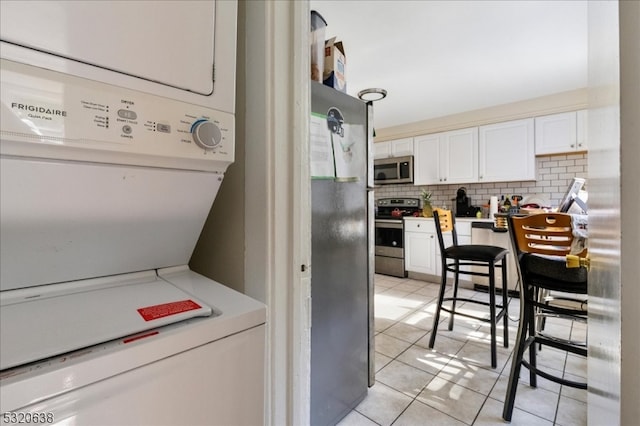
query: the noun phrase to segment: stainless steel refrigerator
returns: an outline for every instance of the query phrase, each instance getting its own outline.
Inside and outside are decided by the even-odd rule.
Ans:
[[[372,139],[372,105],[312,81],[311,154],[312,194],[312,253],[311,278],[312,312],[311,343],[311,424],[315,426],[333,425],[352,410],[366,396],[368,387],[374,383],[373,312],[373,200],[372,161],[369,156]]]

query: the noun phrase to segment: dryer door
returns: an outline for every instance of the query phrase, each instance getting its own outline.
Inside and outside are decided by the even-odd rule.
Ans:
[[[3,6],[2,16],[21,16],[25,19],[2,19],[2,39],[11,42],[79,61],[168,85],[205,94],[212,93],[212,73],[214,50],[214,3],[209,1],[187,2],[149,2],[145,1],[105,2],[96,1],[84,2],[71,1],[67,2],[31,1],[27,2],[10,2]]]
[[[82,77],[153,93],[175,99],[181,98],[170,92],[160,93],[158,89],[147,89],[160,84],[168,89],[200,95],[212,99],[215,90],[216,97],[227,96],[225,86],[234,87],[236,23],[236,3],[224,1],[163,1],[159,2],[139,1],[3,1],[1,5],[0,39],[4,42],[2,57]],[[232,96],[230,105],[206,105],[232,113],[234,100]],[[14,55],[15,48],[24,50]],[[133,77],[134,82],[125,82]],[[119,77],[108,75],[117,73]]]

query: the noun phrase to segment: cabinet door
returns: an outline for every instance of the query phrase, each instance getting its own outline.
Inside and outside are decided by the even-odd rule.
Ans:
[[[436,244],[436,236],[434,233],[412,232],[405,232],[405,270],[410,271],[434,275],[436,274],[435,254]]]
[[[391,156],[396,157],[414,155],[414,138],[404,138],[401,139],[389,141],[391,144]]]
[[[536,155],[540,155],[570,152],[576,151],[577,147],[577,112],[570,112],[543,116],[535,118],[535,151]]]
[[[535,162],[534,119],[530,118],[479,127],[479,182],[495,182],[512,181],[535,180]]]
[[[414,141],[414,185],[426,185],[439,183],[439,172],[440,168],[439,153],[439,143],[440,139],[439,134],[434,134],[416,137]]]
[[[384,142],[373,143],[373,158],[376,159],[388,158],[391,157],[391,144],[388,140]]]
[[[576,147],[578,151],[587,151],[588,149],[587,133],[588,125],[588,119],[587,110],[578,110],[577,113],[577,143]]]
[[[446,165],[446,172],[440,173],[443,178],[443,183],[469,183],[478,181],[478,127],[464,129],[442,133],[440,141],[440,156],[442,164]]]

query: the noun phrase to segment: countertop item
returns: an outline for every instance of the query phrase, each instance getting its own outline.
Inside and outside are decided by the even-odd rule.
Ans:
[[[498,212],[498,201],[497,196],[491,196],[490,199],[490,204],[489,217],[492,218],[494,217],[494,214]]]
[[[523,197],[519,204],[521,206],[528,204],[538,204],[541,208],[550,207],[550,202],[548,198],[542,194],[532,194]]]

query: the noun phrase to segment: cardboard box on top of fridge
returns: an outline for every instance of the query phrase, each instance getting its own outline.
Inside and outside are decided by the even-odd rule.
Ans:
[[[346,79],[345,75],[346,59],[342,42],[338,41],[333,37],[325,42],[325,51],[324,64],[323,83],[340,91],[346,93]]]

